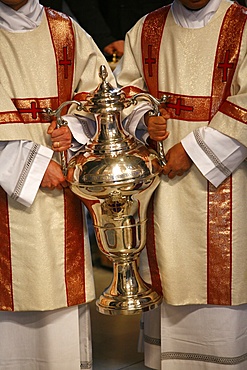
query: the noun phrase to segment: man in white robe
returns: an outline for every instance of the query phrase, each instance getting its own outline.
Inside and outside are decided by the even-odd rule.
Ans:
[[[147,90],[156,97],[169,96],[169,100],[160,117],[154,118],[145,113],[143,121],[135,120],[135,112],[130,115],[125,127],[143,141],[162,140],[167,162],[149,210],[149,223],[147,239],[147,260],[143,254],[142,268],[144,275],[165,298],[161,308],[144,314],[144,344],[146,365],[152,368],[166,370],[197,369],[246,369],[247,365],[247,254],[246,250],[247,230],[246,226],[247,180],[247,67],[247,12],[245,8],[227,0],[175,0],[171,6],[164,7],[144,17],[127,33],[123,58],[114,73],[118,84],[129,94]]]
[[[64,126],[57,130],[50,126],[51,118],[44,112],[45,108],[57,109],[60,104],[73,98],[83,98],[100,84],[99,66],[107,63],[90,36],[74,21],[65,15],[41,6],[37,0],[1,0],[0,5],[0,143],[0,237],[1,241],[0,254],[0,329],[1,334],[0,357],[0,369],[21,370],[69,370],[90,369],[92,365],[89,310],[87,303],[94,299],[94,286],[89,244],[84,215],[84,209],[79,201],[70,190],[62,172],[59,152],[67,149],[71,142],[70,130]]]

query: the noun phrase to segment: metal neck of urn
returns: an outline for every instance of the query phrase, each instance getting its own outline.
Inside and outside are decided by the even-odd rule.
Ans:
[[[105,66],[101,65],[99,75],[102,81],[93,94],[92,94],[87,97],[87,101],[84,105],[83,109],[87,112],[95,114],[97,118],[97,133],[93,140],[94,141],[86,146],[97,153],[103,153],[113,155],[120,151],[127,151],[130,147],[132,148],[135,142],[124,131],[121,124],[121,112],[126,106],[126,101],[124,92],[113,87],[110,83],[106,81],[108,74]]]
[[[125,152],[137,145],[133,140],[133,139],[126,135],[123,130],[120,123],[120,112],[116,112],[113,114],[101,114],[97,116],[97,124],[98,128],[97,133],[92,143],[87,145],[95,154],[103,154],[111,156],[119,155],[121,152]]]

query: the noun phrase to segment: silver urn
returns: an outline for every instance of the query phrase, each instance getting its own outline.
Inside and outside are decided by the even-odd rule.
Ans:
[[[96,306],[99,312],[110,315],[122,314],[126,315],[138,313],[156,308],[162,302],[162,297],[148,284],[141,277],[138,270],[139,256],[146,244],[147,220],[147,207],[151,197],[159,183],[163,164],[162,160],[163,154],[148,148],[124,131],[121,121],[121,111],[131,105],[136,103],[139,97],[146,99],[151,102],[154,112],[158,112],[158,105],[166,100],[158,101],[150,95],[145,93],[137,94],[128,100],[122,90],[113,88],[106,80],[107,74],[105,66],[101,66],[99,74],[102,81],[93,94],[88,95],[86,101],[77,101],[65,102],[60,108],[67,104],[78,104],[76,109],[95,114],[97,118],[97,131],[95,135],[84,148],[71,159],[64,169],[72,192],[78,196],[87,208],[92,218],[97,243],[100,250],[113,264],[113,275],[111,284],[104,290],[96,302]],[[61,120],[59,108],[56,112],[59,124],[64,124]]]

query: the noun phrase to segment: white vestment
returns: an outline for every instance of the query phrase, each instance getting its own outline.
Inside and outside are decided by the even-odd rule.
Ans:
[[[246,10],[223,0],[214,14],[209,16],[206,25],[199,19],[196,29],[186,28],[175,21],[171,10],[156,13],[153,23],[148,23],[144,33],[143,26],[147,17],[142,18],[126,36],[124,57],[114,72],[118,84],[131,92],[144,91],[153,84],[158,90],[153,90],[159,98],[164,94],[169,96],[168,107],[172,116],[167,122],[167,129],[171,134],[163,143],[165,153],[175,144],[181,141],[195,165],[183,176],[172,179],[162,176],[154,197],[154,206],[150,208],[147,240],[149,263],[143,253],[141,265],[144,277],[163,293],[165,302],[161,308],[144,314],[144,348],[147,355],[146,364],[152,368],[165,370],[218,369],[228,368],[241,370],[247,367],[245,323],[247,318],[246,261],[246,250],[247,230],[245,225],[246,205],[246,158],[247,137],[246,132],[247,92],[246,77],[247,65],[246,50],[247,41]],[[159,14],[167,14],[159,45],[156,41],[163,19]],[[226,150],[219,150],[221,144],[217,137],[226,136]],[[126,121],[129,131],[133,133],[138,123]],[[211,146],[211,133],[217,144]],[[236,9],[238,16],[230,17]],[[235,158],[226,163],[231,156],[236,154]],[[242,25],[238,30],[234,23]],[[158,321],[161,314],[161,327]],[[196,11],[191,17],[196,18]]]

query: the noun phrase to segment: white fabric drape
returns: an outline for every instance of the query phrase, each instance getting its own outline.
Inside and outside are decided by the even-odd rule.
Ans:
[[[18,31],[18,32],[23,31],[31,30],[35,28],[40,24],[43,12],[43,6],[39,4],[39,0],[30,0],[17,11],[8,6],[1,2],[0,3],[0,27],[11,32]]]
[[[190,10],[184,7],[179,0],[174,0],[171,7],[174,19],[176,23],[182,27],[187,28],[200,28],[205,26],[210,20],[219,7],[221,0],[210,0],[206,6],[201,9],[197,10]]]
[[[242,305],[233,307],[221,306],[198,305],[178,306],[171,306],[163,303],[161,307],[143,314],[141,336],[139,347],[140,352],[144,347],[145,361],[145,365],[153,369],[160,370],[223,370],[227,369],[236,370],[246,370],[247,366],[247,351],[246,347],[247,335],[247,305]],[[160,319],[163,324],[160,326]]]
[[[9,369],[14,370],[67,370],[92,369],[91,331],[90,320],[90,313],[88,305],[82,305],[58,310],[42,312],[0,312],[0,330],[1,334],[0,357],[0,369],[5,370]]]

